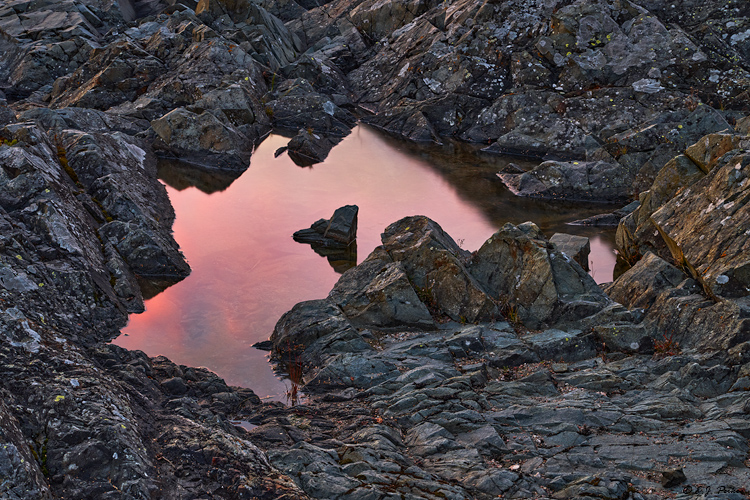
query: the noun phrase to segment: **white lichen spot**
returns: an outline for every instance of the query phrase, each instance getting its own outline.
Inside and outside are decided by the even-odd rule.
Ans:
[[[716,281],[718,284],[723,285],[729,282],[729,277],[723,274],[718,276],[717,275]]]

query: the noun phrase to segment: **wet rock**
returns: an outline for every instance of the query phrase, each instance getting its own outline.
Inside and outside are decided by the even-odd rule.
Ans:
[[[321,219],[315,222],[310,229],[301,230],[294,233],[293,237],[297,242],[310,244],[314,247],[335,248],[345,248],[354,243],[356,239],[358,206],[354,205],[346,205],[335,210],[331,218],[327,220]]]
[[[340,138],[333,138],[318,135],[311,131],[306,129],[301,129],[289,142],[286,150],[290,158],[299,166],[310,166],[324,161],[334,146],[340,142]]]
[[[496,233],[480,248],[472,259],[469,271],[495,299],[507,304],[529,328],[535,329],[542,325],[561,324],[592,315],[608,305],[608,300],[591,278],[580,266],[558,250],[548,247],[548,243],[537,227],[530,222],[517,226],[507,224]]]
[[[640,205],[640,201],[633,201],[624,207],[611,213],[599,214],[585,219],[573,221],[567,224],[574,225],[605,227],[610,226],[617,227],[622,218],[632,213]]]
[[[636,172],[628,171],[620,164],[601,161],[597,162],[554,162],[550,161],[543,163],[531,170],[522,174],[512,174],[502,173],[498,175],[505,185],[516,195],[537,198],[616,202],[626,200]]]
[[[585,237],[561,233],[556,233],[548,240],[552,243],[561,251],[570,257],[580,265],[584,270],[589,271],[589,260],[590,246],[589,239]]]

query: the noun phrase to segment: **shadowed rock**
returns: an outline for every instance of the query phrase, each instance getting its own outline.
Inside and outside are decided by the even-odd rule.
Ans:
[[[582,267],[585,271],[589,272],[589,263],[590,245],[589,238],[580,236],[563,233],[556,233],[548,240],[555,244],[558,249],[570,257]]]
[[[491,296],[515,309],[525,325],[534,329],[544,325],[560,324],[575,321],[594,314],[606,307],[610,301],[580,265],[548,243],[534,223],[525,223],[518,226],[507,224],[493,235],[473,256],[470,267],[471,273]]]

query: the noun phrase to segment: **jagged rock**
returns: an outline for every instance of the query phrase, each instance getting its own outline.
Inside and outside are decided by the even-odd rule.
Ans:
[[[309,166],[324,161],[333,147],[340,142],[341,138],[335,137],[320,136],[309,130],[305,129],[301,129],[289,142],[286,151],[290,158],[299,166]]]
[[[393,261],[400,263],[421,300],[437,314],[444,314],[457,321],[471,322],[496,318],[500,316],[496,303],[482,288],[478,281],[469,273],[464,263],[469,261],[469,253],[460,248],[453,240],[438,224],[424,216],[415,216],[405,218],[388,226],[381,236],[384,248]]]
[[[330,219],[321,219],[317,221],[308,229],[302,230],[295,232],[293,236],[296,241],[303,243],[308,243],[314,246],[318,246],[330,248],[344,248],[355,242],[356,238],[358,207],[355,205],[346,205],[335,210],[334,213]]]
[[[199,114],[191,112],[184,108],[178,108],[150,123],[160,140],[155,144],[155,148],[174,154],[186,161],[193,162],[209,168],[220,170],[242,171],[248,168],[250,161],[250,150],[252,142],[226,122],[228,121],[221,111],[205,111]],[[216,118],[218,113],[223,119]]]
[[[590,243],[588,237],[579,236],[563,233],[556,233],[548,240],[552,243],[561,251],[570,257],[580,265],[585,271],[589,271],[589,265]]]
[[[29,445],[21,431],[18,422],[4,401],[0,401],[0,441],[2,445],[2,451],[0,451],[0,470],[7,481],[0,490],[4,497],[10,500],[20,500],[28,498],[48,499],[52,496],[41,468],[30,451]]]
[[[293,309],[283,315],[277,323],[271,336],[271,340],[274,346],[274,351],[283,354],[302,352],[320,338],[331,335],[340,336],[345,336],[349,338],[361,338],[349,321],[342,313],[340,309],[330,300],[315,300],[297,304]]]
[[[750,155],[728,153],[708,175],[680,193],[653,214],[651,219],[675,260],[689,269],[694,278],[698,279],[709,294],[720,297],[735,298],[750,296],[750,243],[746,228],[750,227],[750,185],[747,180],[750,175]]]
[[[546,240],[537,227],[530,222],[517,226],[507,224],[483,244],[471,261],[470,272],[491,296],[510,307],[529,328],[537,329],[542,325],[562,324],[594,314],[608,305],[608,300],[590,276],[576,263],[553,247],[549,248]]]
[[[632,267],[605,289],[609,297],[631,309],[639,309],[646,312],[664,290],[677,287],[688,278],[683,272],[654,254],[649,252]]]
[[[513,193],[520,196],[539,198],[618,202],[627,199],[629,190],[635,177],[635,172],[629,172],[620,164],[601,161],[597,162],[558,162],[548,161],[523,174],[515,174],[501,173],[497,175]]]
[[[737,138],[733,139],[722,135],[710,134],[688,149],[691,155],[679,155],[668,162],[660,171],[649,190],[641,195],[641,205],[620,221],[617,233],[617,245],[621,255],[627,260],[633,261],[650,251],[656,253],[665,259],[671,257],[663,239],[658,235],[651,216],[661,207],[675,196],[705,176],[709,165],[713,168],[722,156],[727,152],[726,148],[737,141],[742,142]],[[691,157],[699,159],[697,165]]]
[[[267,103],[267,112],[275,126],[288,129],[299,130],[300,128],[329,136],[345,137],[356,124],[356,119],[351,113],[341,108],[333,102],[331,98],[315,91],[309,83],[303,79],[295,79],[281,85],[275,92],[277,97]]]
[[[430,312],[417,295],[400,263],[393,262],[381,246],[375,249],[363,262],[343,275],[329,294],[329,299],[336,303],[353,325],[361,327],[376,326],[376,327],[415,326],[424,328],[434,326]]]

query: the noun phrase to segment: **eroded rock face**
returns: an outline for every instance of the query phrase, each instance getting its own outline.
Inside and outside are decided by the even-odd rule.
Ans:
[[[394,262],[399,262],[423,301],[431,305],[438,314],[444,314],[456,321],[473,321],[497,318],[501,316],[496,303],[483,289],[466,268],[470,254],[458,246],[449,235],[445,233],[438,224],[425,217],[416,216],[403,219],[387,227],[381,237],[385,250]]]
[[[509,305],[529,328],[536,329],[543,325],[562,324],[592,315],[604,308],[609,302],[591,277],[573,260],[548,243],[537,227],[530,222],[517,226],[507,224],[491,237],[473,256],[470,267],[471,273],[494,298]]]
[[[484,498],[508,495],[571,498],[579,495],[621,498],[629,491],[665,487],[633,476],[600,472],[633,468],[653,470],[658,481],[678,442],[681,450],[697,458],[683,469],[688,480],[716,480],[720,464],[733,477],[746,477],[747,397],[749,346],[722,332],[729,324],[708,325],[716,313],[733,314],[729,303],[715,304],[701,293],[694,280],[651,253],[607,290],[639,314],[631,314],[599,292],[587,292],[603,299],[604,308],[592,316],[571,318],[566,325],[529,332],[502,320],[466,325],[444,320],[434,326],[410,323],[414,309],[396,311],[414,293],[408,282],[427,278],[447,252],[460,259],[463,254],[437,224],[423,217],[409,217],[387,227],[383,242],[363,263],[344,274],[327,299],[298,304],[281,319],[272,338],[277,355],[298,339],[305,387],[311,397],[303,406],[280,413],[256,412],[257,427],[249,433],[269,451],[270,461],[291,476],[304,491],[318,498],[399,492],[427,498],[431,495]],[[464,269],[480,274],[479,287],[517,287],[520,298],[537,293],[541,301],[533,311],[544,312],[542,301],[553,294],[545,287],[566,281],[556,262],[560,255],[529,222],[518,227],[508,225],[491,238]],[[524,265],[529,279],[515,281],[515,265]],[[679,355],[680,347],[709,349],[703,356],[689,351]],[[728,446],[702,437],[730,436]],[[564,310],[570,297],[561,293],[557,307]],[[337,426],[319,416],[336,415]],[[302,423],[290,426],[292,413]],[[422,260],[427,269],[416,272]]]

